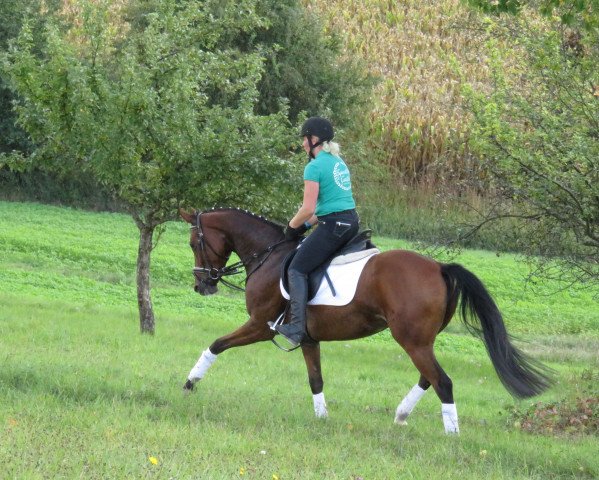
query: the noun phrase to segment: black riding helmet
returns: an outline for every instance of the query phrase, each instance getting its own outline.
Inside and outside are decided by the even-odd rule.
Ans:
[[[310,158],[314,158],[312,150],[323,143],[332,140],[334,137],[334,132],[333,127],[330,121],[321,117],[311,117],[304,122],[301,129],[301,137],[308,137],[308,143],[310,147]],[[311,136],[315,136],[319,138],[319,140],[316,144],[312,144]]]

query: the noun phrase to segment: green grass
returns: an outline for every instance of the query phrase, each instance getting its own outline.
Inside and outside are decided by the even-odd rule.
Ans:
[[[394,408],[419,377],[407,356],[385,333],[361,341],[322,344],[323,372],[330,419],[315,420],[302,354],[286,354],[265,343],[228,351],[218,359],[193,396],[183,397],[180,386],[202,350],[218,337],[236,328],[246,318],[242,295],[224,289],[215,297],[201,297],[193,292],[187,225],[171,223],[152,256],[153,298],[157,319],[156,336],[139,335],[134,280],[137,231],[129,217],[30,204],[0,202],[0,478],[223,478],[289,479],[488,478],[596,478],[599,474],[595,436],[546,436],[524,433],[514,426],[510,410],[527,407],[532,401],[515,402],[500,385],[480,341],[464,334],[458,320],[437,340],[438,359],[453,379],[462,432],[459,437],[444,436],[438,399],[430,391],[416,409],[405,429],[393,425]],[[544,297],[523,288],[524,269],[513,257],[466,251],[458,260],[484,279],[504,313],[510,330],[529,343],[523,347],[541,357],[557,371],[558,384],[538,399],[547,402],[599,392],[583,372],[598,368],[599,313],[590,292]],[[404,243],[378,237],[375,242],[386,250]],[[158,458],[157,466],[150,463],[149,456]]]

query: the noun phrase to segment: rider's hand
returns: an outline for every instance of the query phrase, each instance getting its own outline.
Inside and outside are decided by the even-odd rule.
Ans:
[[[288,224],[286,228],[285,229],[285,240],[286,240],[290,241],[295,240],[302,236],[308,229],[306,225],[302,224],[301,226],[296,228],[292,227]]]

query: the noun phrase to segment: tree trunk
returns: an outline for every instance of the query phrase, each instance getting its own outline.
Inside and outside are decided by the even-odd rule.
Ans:
[[[154,227],[142,226],[138,225],[140,232],[140,237],[137,262],[137,294],[139,310],[140,326],[141,333],[154,334],[155,327],[155,323],[150,294],[150,260],[152,248],[152,242]]]

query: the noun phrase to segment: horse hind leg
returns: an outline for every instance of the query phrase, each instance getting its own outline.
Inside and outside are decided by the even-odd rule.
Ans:
[[[459,433],[458,417],[453,397],[453,388],[452,381],[439,364],[434,355],[432,345],[429,346],[416,348],[406,348],[413,362],[420,372],[423,377],[433,386],[442,404],[442,416],[446,434],[455,434]]]
[[[399,425],[407,425],[407,419],[410,414],[416,405],[424,395],[431,384],[425,377],[421,375],[419,381],[402,400],[396,410],[395,423]]]

